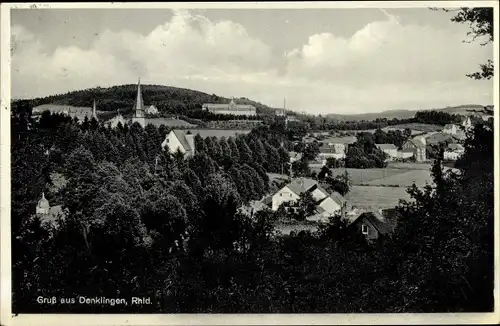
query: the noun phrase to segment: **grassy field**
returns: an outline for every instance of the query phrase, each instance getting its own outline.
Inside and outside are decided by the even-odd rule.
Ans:
[[[401,174],[410,171],[403,169],[398,168],[398,169],[385,168],[363,169],[341,168],[333,169],[331,170],[335,176],[344,174],[346,170],[353,185],[358,185],[365,184],[374,180],[391,177],[392,176]]]
[[[413,131],[420,132],[426,132],[441,131],[443,128],[443,126],[431,124],[415,123],[410,123],[406,124],[403,124],[390,126],[385,128],[399,129],[403,130],[407,128],[411,129],[413,134]]]
[[[410,196],[406,191],[407,187],[388,187],[366,186],[353,186],[350,192],[345,197],[349,204],[356,208],[363,209],[375,209],[392,208],[398,205],[400,199],[409,200]]]
[[[196,125],[192,124],[180,119],[164,118],[147,118],[147,122],[148,124],[152,124],[156,126],[159,126],[163,124],[168,127],[196,127]]]
[[[406,187],[410,186],[415,183],[417,186],[422,187],[427,184],[431,184],[432,182],[430,171],[422,170],[413,170],[407,172],[391,175],[391,176],[366,182],[365,185],[376,186],[393,186]]]

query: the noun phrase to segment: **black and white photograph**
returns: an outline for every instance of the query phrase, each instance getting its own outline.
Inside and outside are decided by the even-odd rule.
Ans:
[[[498,269],[498,248],[498,224],[495,176],[498,159],[498,51],[498,3],[489,1],[459,2],[364,2],[336,3],[293,2],[257,3],[147,3],[2,4],[2,41],[2,197],[2,325],[9,325],[30,314],[33,325],[45,315],[111,315],[140,314],[147,325],[148,314],[186,315],[185,325],[199,314],[273,314],[265,321],[295,313],[302,323],[311,323],[322,314],[391,314],[421,314],[470,313],[498,323]],[[412,322],[401,317],[399,325]]]

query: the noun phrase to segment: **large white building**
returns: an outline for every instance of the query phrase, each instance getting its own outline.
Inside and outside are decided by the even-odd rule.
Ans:
[[[256,109],[253,105],[236,104],[234,98],[227,104],[222,104],[206,103],[202,105],[202,109],[206,110],[214,114],[228,115],[247,116],[256,116]]]

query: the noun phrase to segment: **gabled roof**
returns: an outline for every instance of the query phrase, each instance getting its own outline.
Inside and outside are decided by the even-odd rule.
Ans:
[[[343,137],[330,137],[325,139],[321,141],[324,144],[352,144],[356,142],[357,140],[358,139],[354,136],[347,136]]]
[[[190,151],[191,149],[191,147],[189,145],[189,144],[186,139],[186,135],[183,131],[179,130],[172,130],[172,131],[181,144],[185,151]]]
[[[339,193],[337,192],[333,192],[329,197],[333,199],[335,202],[341,206],[346,203],[346,199]]]
[[[387,234],[391,233],[394,229],[393,225],[387,221],[385,221],[384,217],[378,212],[365,212],[360,215],[356,221],[360,221],[363,219],[367,219],[380,234]]]
[[[425,148],[426,146],[426,145],[419,141],[414,139],[410,139],[406,142],[409,143],[413,145],[418,148]]]
[[[450,129],[452,129],[454,127],[458,127],[454,124],[446,124],[444,127],[445,130]]]
[[[335,153],[339,154],[344,153],[341,151],[336,149],[336,147],[325,145],[324,145],[319,148],[320,153]]]
[[[315,186],[317,185],[317,182],[314,180],[306,178],[299,178],[294,180],[285,187],[287,187],[293,192],[297,195],[303,194],[302,193],[310,190]]]
[[[375,144],[377,148],[381,149],[382,150],[386,149],[391,150],[395,150],[398,148],[393,144]]]

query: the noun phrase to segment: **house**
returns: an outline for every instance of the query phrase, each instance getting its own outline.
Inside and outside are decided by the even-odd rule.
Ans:
[[[459,127],[457,125],[453,124],[446,124],[443,130],[443,133],[445,133],[453,135],[457,134],[457,132],[459,129]]]
[[[461,126],[464,127],[465,130],[470,130],[472,127],[472,122],[469,116],[463,116],[461,119]]]
[[[57,205],[51,207],[48,201],[45,197],[43,191],[42,196],[38,202],[36,208],[35,215],[40,218],[41,224],[51,224],[52,226],[56,226],[55,223],[59,218],[64,218],[65,216],[64,212],[61,205]]]
[[[145,109],[146,114],[151,115],[158,115],[159,112],[155,105],[151,105]]]
[[[291,151],[290,153],[289,151],[290,163],[291,163],[295,162],[301,159],[302,157],[302,153],[299,153]]]
[[[405,153],[412,153],[415,158],[416,161],[419,162],[426,161],[426,147],[425,138],[421,137],[416,137],[412,139],[410,139],[403,144],[402,148],[402,152]]]
[[[345,137],[331,137],[324,139],[321,142],[323,147],[324,146],[334,147],[336,152],[338,153],[342,153],[346,154],[349,146],[353,144],[358,140],[355,136],[347,136]]]
[[[388,210],[383,210],[364,212],[359,215],[348,227],[349,231],[352,232],[360,233],[365,236],[367,240],[372,241],[376,240],[382,235],[391,235],[397,225],[397,221],[399,217],[399,213],[394,209],[386,209]]]
[[[192,157],[195,153],[195,143],[194,139],[195,135],[191,133],[187,133],[181,130],[172,130],[166,137],[164,141],[163,141],[161,145],[163,150],[165,150],[165,147],[168,146],[169,152],[173,154],[179,151],[184,154],[185,157]]]
[[[329,158],[342,159],[344,159],[346,155],[345,151],[345,147],[339,146],[320,146],[319,151],[320,151],[318,155],[317,159],[322,162],[323,165],[326,164],[326,160]]]
[[[288,115],[286,118],[286,123],[293,122],[299,122],[299,120],[296,116],[292,115]]]
[[[393,144],[375,144],[377,148],[384,152],[389,158],[394,158],[398,157],[398,152],[397,147]]]
[[[311,221],[314,220],[327,220],[331,216],[339,212],[345,213],[346,208],[347,210],[347,202],[344,197],[337,192],[333,192],[333,193],[319,201],[317,205],[317,211],[316,209],[317,214],[307,219]]]
[[[114,117],[106,122],[106,124],[110,126],[112,128],[116,128],[120,122],[122,126],[124,126],[128,123],[127,122],[122,115],[118,112],[118,114]]]
[[[256,116],[256,108],[252,105],[248,105],[236,104],[235,100],[233,97],[229,104],[220,104],[206,103],[202,105],[202,109],[203,109],[214,114],[232,115],[247,116]]]
[[[465,152],[464,147],[460,144],[449,144],[444,152],[443,157],[444,160],[456,160]]]
[[[283,117],[285,116],[285,112],[284,109],[276,109],[275,112],[275,116],[279,117]]]
[[[285,186],[275,193],[272,197],[271,205],[271,209],[274,211],[278,210],[279,206],[284,203],[297,201],[300,197],[300,195],[306,192],[311,190],[317,186],[317,181],[311,179],[305,178],[299,178],[294,180],[290,183]]]

